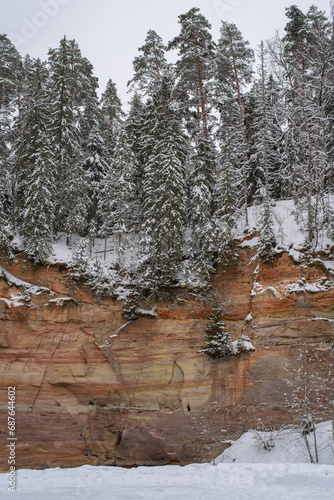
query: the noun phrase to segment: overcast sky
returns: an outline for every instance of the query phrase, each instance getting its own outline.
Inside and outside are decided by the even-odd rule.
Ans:
[[[262,39],[272,38],[276,29],[282,31],[287,21],[285,17],[285,7],[295,4],[306,13],[312,3],[329,14],[329,0],[150,0],[1,0],[0,32],[8,35],[22,55],[28,53],[33,57],[46,58],[49,47],[57,47],[61,38],[64,34],[70,39],[75,39],[78,43],[82,53],[93,65],[100,84],[100,91],[104,90],[107,80],[110,78],[116,83],[119,95],[124,105],[129,99],[126,84],[132,76],[132,61],[138,53],[137,48],[143,44],[148,30],[153,29],[161,36],[166,43],[179,33],[178,15],[185,13],[194,6],[199,7],[212,25],[212,35],[216,41],[219,36],[220,19],[236,24],[255,50]]]

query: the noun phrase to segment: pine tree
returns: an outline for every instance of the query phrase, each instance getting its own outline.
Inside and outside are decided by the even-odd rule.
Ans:
[[[210,32],[211,26],[207,19],[201,14],[199,8],[193,8],[186,13],[179,16],[179,22],[181,26],[180,34],[171,41],[168,45],[168,50],[178,48],[180,57],[176,64],[176,76],[178,80],[177,89],[177,93],[181,97],[185,104],[195,115],[197,119],[197,136],[208,140],[209,125],[208,120],[211,107],[212,81],[215,69],[215,56],[214,49],[215,45]]]
[[[215,72],[215,62],[214,43],[210,32],[211,26],[208,21],[200,12],[198,8],[194,8],[179,17],[179,22],[181,27],[180,34],[171,41],[168,46],[168,50],[177,48],[179,57],[175,67],[177,82],[175,94],[177,96],[180,112],[186,117],[187,127],[194,141],[195,151],[190,160],[191,170],[188,175],[189,187],[189,222],[192,230],[191,247],[191,262],[201,283],[205,283],[209,276],[214,272],[215,256],[217,252],[217,243],[218,229],[214,212],[213,189],[213,181],[216,168],[214,146],[209,136],[214,119],[210,113],[213,105],[212,98],[212,83]],[[196,119],[195,124],[192,117]]]
[[[242,138],[243,154],[242,174],[243,178],[244,202],[246,222],[246,226],[248,226],[248,177],[250,168],[249,163],[249,150],[246,133],[244,106],[242,95],[242,87],[251,81],[252,71],[252,65],[254,58],[253,52],[249,47],[249,43],[243,39],[242,34],[235,25],[223,21],[220,31],[221,35],[217,47],[217,76],[219,83],[218,88],[218,92],[228,92],[230,98],[233,96],[238,105],[239,123],[239,127]]]
[[[70,64],[72,75],[72,86],[71,90],[72,100],[72,107],[77,121],[80,137],[82,151],[85,153],[91,131],[101,120],[101,112],[97,93],[98,85],[98,80],[93,73],[93,66],[87,58],[83,57],[78,45],[74,40],[68,41],[70,56]]]
[[[225,331],[225,326],[222,320],[222,309],[217,303],[213,307],[213,315],[209,318],[207,327],[205,332],[207,339],[205,343],[205,348],[202,350],[211,357],[214,358],[218,358],[230,356],[234,353],[231,337],[229,333]]]
[[[85,189],[80,132],[78,120],[76,114],[76,109],[80,102],[78,95],[78,90],[80,70],[79,66],[72,67],[72,61],[78,58],[78,47],[64,37],[61,41],[58,49],[50,50],[49,55],[50,79],[49,83],[51,103],[52,139],[55,150],[55,159],[58,169],[56,180],[58,191],[55,208],[57,214],[55,227],[57,232],[64,231],[69,236],[75,233],[82,233],[86,227],[87,207],[88,203],[87,194]]]
[[[110,156],[112,156],[114,151],[116,138],[122,125],[125,114],[122,110],[122,104],[117,92],[116,86],[110,78],[107,83],[105,91],[101,94],[101,107],[102,133]]]
[[[153,30],[149,30],[143,46],[137,49],[142,53],[133,60],[134,78],[127,84],[132,86],[131,87],[143,92],[144,95],[154,95],[157,91],[162,82],[163,77],[167,77],[168,65],[165,56],[166,48],[160,36]]]
[[[307,18],[309,30],[308,58],[312,71],[308,76],[310,80],[309,85],[309,94],[314,98],[309,108],[310,131],[313,137],[313,186],[315,222],[315,244],[318,240],[319,229],[322,229],[328,218],[328,194],[334,192],[334,187],[331,183],[333,176],[333,151],[331,141],[332,125],[329,110],[329,102],[333,102],[333,86],[331,85],[334,66],[334,47],[333,24],[326,18],[325,13],[318,10],[316,6],[311,6],[307,14]]]

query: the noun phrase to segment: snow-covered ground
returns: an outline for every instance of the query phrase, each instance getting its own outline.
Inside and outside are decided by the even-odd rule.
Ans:
[[[296,210],[293,200],[284,200],[276,202],[273,208],[273,220],[274,230],[277,240],[278,247],[286,250],[298,261],[300,257],[298,250],[304,246],[306,235],[306,231],[300,219],[297,223],[295,212],[296,214]],[[110,265],[118,264],[122,267],[130,271],[136,268],[139,256],[140,240],[139,235],[122,235],[121,243],[118,236],[110,237],[105,239],[96,238],[92,246],[87,251],[88,255],[91,260],[98,258]],[[71,264],[75,253],[79,246],[82,238],[72,235],[67,246],[65,236],[61,236],[54,244],[52,253],[47,260],[52,263],[64,263]],[[259,205],[250,206],[248,210],[249,221],[248,232],[258,231],[260,226],[261,206]],[[330,239],[325,230],[319,232],[317,250],[324,250],[333,244],[333,240]],[[243,239],[244,233],[246,229],[244,218],[240,218],[235,234],[236,239]],[[259,244],[258,236],[252,239],[244,242],[239,246],[255,246]],[[22,250],[22,241],[17,234],[12,243]],[[333,261],[329,261],[325,266],[334,270],[334,265]],[[190,238],[189,229],[186,232],[186,241]],[[334,206],[334,200],[330,201]]]
[[[175,466],[141,467],[129,469],[110,467],[92,467],[88,465],[73,469],[49,469],[42,471],[22,470],[18,472],[16,493],[6,492],[5,475],[0,476],[0,498],[13,498],[20,500],[221,500],[333,500],[334,484],[334,467],[327,465],[295,464],[228,464],[222,463],[217,466],[206,464],[194,464],[183,467]]]
[[[141,467],[129,469],[117,467],[93,467],[87,465],[73,469],[20,470],[17,474],[17,485],[15,493],[7,491],[8,474],[0,475],[0,498],[10,498],[9,495],[18,500],[171,500],[334,500],[334,465],[306,463],[308,458],[302,438],[297,431],[285,430],[274,433],[251,431],[247,432],[217,459],[218,465],[204,464],[192,464],[184,467],[174,466]],[[331,434],[332,428],[331,423],[327,422],[317,426],[321,462],[333,463],[333,442]],[[269,437],[273,446],[267,452],[263,445]]]
[[[310,462],[309,456],[304,439],[299,429],[294,429],[284,428],[280,430],[264,431],[250,430],[244,434],[229,448],[221,455],[215,459],[215,463],[292,463],[305,463]],[[318,458],[320,464],[334,465],[334,449],[333,430],[332,423],[328,421],[316,425],[316,435]],[[314,434],[312,431],[307,438],[309,443],[311,454],[315,459]]]
[[[307,232],[301,220],[297,220],[295,206],[293,200],[284,200],[276,202],[273,208],[273,227],[277,242],[278,249],[284,249],[298,262],[301,257],[299,250],[305,246],[305,241]],[[260,225],[261,205],[254,205],[248,209],[249,221],[249,230],[259,230]],[[325,230],[320,230],[318,236],[317,251],[326,251],[329,247],[333,245],[333,240],[331,240]],[[244,219],[240,219],[238,225],[236,236],[241,238],[246,227]],[[254,238],[250,240],[243,242],[242,246],[254,246],[258,244],[258,238]],[[332,261],[322,263],[329,269],[334,267]],[[333,198],[330,204],[334,204]]]

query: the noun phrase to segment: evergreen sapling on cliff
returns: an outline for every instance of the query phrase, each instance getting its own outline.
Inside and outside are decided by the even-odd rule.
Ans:
[[[205,344],[207,346],[202,350],[212,358],[219,358],[233,355],[234,351],[231,337],[229,333],[225,331],[225,326],[222,320],[222,309],[217,303],[213,307],[213,314],[209,319],[207,327],[205,331],[206,333],[207,340]]]

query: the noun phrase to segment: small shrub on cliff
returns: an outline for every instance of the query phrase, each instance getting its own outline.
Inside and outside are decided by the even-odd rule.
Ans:
[[[1,198],[1,192],[0,194],[0,252],[5,254],[6,256],[11,257],[13,256],[11,248],[10,238],[10,233],[6,218],[4,214],[3,205]]]
[[[237,354],[247,353],[248,352],[253,351],[255,350],[251,342],[249,337],[243,334],[240,334],[239,338],[237,340],[236,344],[236,348]]]
[[[80,243],[73,255],[73,262],[71,272],[72,277],[80,277],[86,274],[89,266],[89,260],[87,251],[88,241],[84,238]]]
[[[135,289],[131,291],[131,292],[126,299],[123,306],[123,309],[122,313],[124,318],[130,320],[134,320],[138,318],[139,317],[138,310],[139,303],[141,298],[141,293],[137,290]]]
[[[222,320],[222,311],[221,307],[216,303],[213,308],[213,313],[209,320],[208,325],[205,331],[206,333],[207,340],[205,344],[204,352],[213,358],[229,356],[233,355],[234,350],[233,349],[232,341],[231,337],[229,333],[225,331],[225,326]]]
[[[273,227],[273,223],[272,206],[270,202],[269,197],[266,197],[262,208],[262,212],[260,220],[260,229],[259,250],[259,254],[263,262],[269,262],[275,259],[275,248],[277,243]]]

